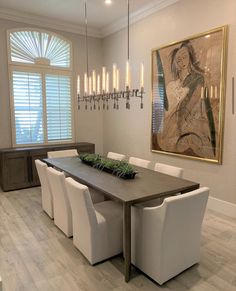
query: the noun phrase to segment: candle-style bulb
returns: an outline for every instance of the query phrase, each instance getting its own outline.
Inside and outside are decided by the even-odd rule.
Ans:
[[[92,72],[92,92],[95,93],[96,93],[96,72],[94,69]]]
[[[210,89],[210,97],[212,100],[213,96],[213,86],[211,86]]]
[[[215,98],[218,98],[218,90],[216,85],[215,88]]]
[[[109,74],[107,71],[106,76],[106,91],[108,94],[109,90]]]
[[[102,90],[105,91],[106,89],[106,67],[102,67]]]
[[[204,87],[202,85],[201,90],[201,99],[205,98],[204,97]]]
[[[87,95],[88,91],[88,77],[86,72],[84,75],[84,94]]]
[[[140,89],[142,90],[144,87],[144,66],[142,62],[141,66],[140,79]]]
[[[117,68],[116,64],[113,64],[113,90],[116,90],[116,86],[117,88],[116,84],[116,80]]]
[[[118,92],[119,90],[120,76],[120,74],[119,69],[117,69],[116,74],[116,88]]]
[[[126,83],[125,86],[130,88],[130,67],[129,60],[127,60],[126,65]]]
[[[80,77],[78,74],[77,79],[77,95],[80,95]]]
[[[90,75],[89,80],[89,95],[92,95],[92,78]]]
[[[97,78],[97,94],[100,94],[100,75],[98,75]]]

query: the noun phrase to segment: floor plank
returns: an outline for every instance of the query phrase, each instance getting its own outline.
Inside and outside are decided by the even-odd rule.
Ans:
[[[82,291],[129,291],[133,290],[152,291],[158,290],[169,291],[221,291],[219,290],[230,291],[236,290],[236,220],[210,210],[207,211],[204,220],[202,233],[201,262],[172,279],[162,286],[159,285],[139,271],[133,268],[131,280],[128,284],[124,282],[123,269],[123,258],[119,256],[95,266],[90,266],[87,261],[73,245],[72,239],[66,238],[49,217],[42,211],[41,202],[40,188],[32,188],[18,191],[6,192],[0,191],[0,273],[3,283],[3,291]]]

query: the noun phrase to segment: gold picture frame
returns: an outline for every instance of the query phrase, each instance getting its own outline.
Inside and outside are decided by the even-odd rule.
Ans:
[[[221,164],[222,160],[225,95],[226,81],[227,37],[228,26],[223,26],[152,50],[152,112],[151,151],[155,152]]]

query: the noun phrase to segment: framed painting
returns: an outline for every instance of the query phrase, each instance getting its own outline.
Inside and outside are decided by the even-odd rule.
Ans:
[[[151,148],[153,152],[175,155],[217,163],[222,163],[222,150],[223,134],[224,112],[225,86],[226,60],[227,25],[168,45],[157,49],[152,50],[152,121]]]

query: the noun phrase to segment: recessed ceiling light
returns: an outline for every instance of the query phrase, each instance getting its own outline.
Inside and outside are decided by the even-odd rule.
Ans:
[[[106,5],[107,4],[109,4],[107,5],[112,4],[112,0],[106,0],[104,1]]]
[[[205,38],[210,38],[210,35],[206,35]]]

